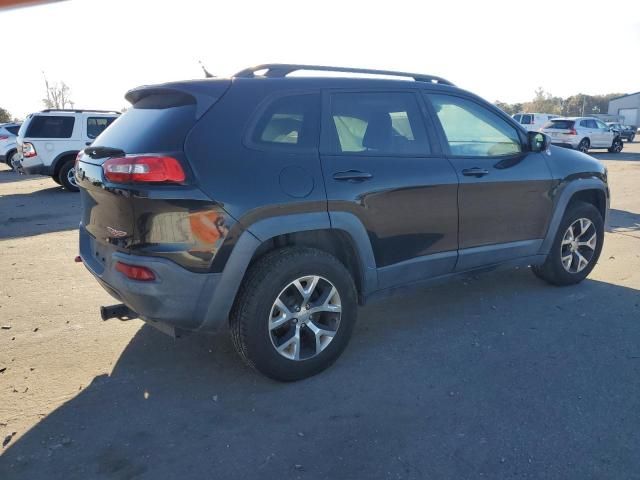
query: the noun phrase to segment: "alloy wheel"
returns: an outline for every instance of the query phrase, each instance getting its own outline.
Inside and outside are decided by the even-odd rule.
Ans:
[[[561,261],[566,271],[570,273],[578,273],[585,269],[590,263],[595,254],[597,243],[597,232],[595,226],[592,221],[586,218],[581,218],[576,220],[569,226],[564,235],[561,244]]]
[[[584,141],[581,141],[578,147],[578,150],[581,152],[586,153],[588,152],[588,148],[589,146],[587,141],[583,140]]]
[[[310,359],[322,352],[331,343],[339,328],[341,316],[341,303],[340,296],[335,286],[328,279],[315,275],[301,277],[288,284],[280,293],[272,305],[268,321],[269,335],[273,346],[279,354],[290,360],[299,361]]]
[[[614,140],[613,149],[614,151],[618,153],[622,151],[623,147],[622,142],[623,141],[619,139],[615,141]]]
[[[77,187],[77,183],[75,175],[75,168],[72,168],[68,170],[67,175],[67,179],[70,184],[75,187]]]

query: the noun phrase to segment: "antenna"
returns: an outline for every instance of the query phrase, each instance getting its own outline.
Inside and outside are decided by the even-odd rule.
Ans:
[[[215,76],[209,72],[201,60],[197,60],[200,65],[205,75],[205,78],[214,78]]]

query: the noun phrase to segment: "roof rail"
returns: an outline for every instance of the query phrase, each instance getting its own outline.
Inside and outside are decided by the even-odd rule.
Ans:
[[[113,110],[107,110],[85,109],[57,109],[53,108],[55,109],[49,109],[41,110],[40,113],[59,112],[68,112],[81,113],[85,112],[106,113],[113,113],[120,114],[121,112]]]
[[[394,71],[357,68],[292,64],[263,64],[247,68],[233,75],[234,77],[251,78],[255,77],[255,72],[266,70],[264,76],[272,78],[282,78],[295,71],[324,71],[333,72],[356,73],[379,75],[395,76],[411,78],[419,82],[435,83],[454,86],[453,83],[443,78],[431,75]]]

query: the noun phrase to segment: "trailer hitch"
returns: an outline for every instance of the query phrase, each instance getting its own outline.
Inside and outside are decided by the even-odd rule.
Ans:
[[[122,321],[132,320],[133,319],[138,318],[138,314],[130,309],[124,304],[116,304],[118,305],[104,306],[100,306],[100,312],[101,318],[105,321],[114,318],[116,318]]]

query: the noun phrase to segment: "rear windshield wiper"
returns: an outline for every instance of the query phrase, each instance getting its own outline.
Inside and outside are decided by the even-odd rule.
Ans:
[[[90,157],[94,159],[99,159],[109,157],[118,156],[122,156],[127,155],[125,151],[121,149],[109,147],[99,146],[91,146],[84,149],[84,153]]]

